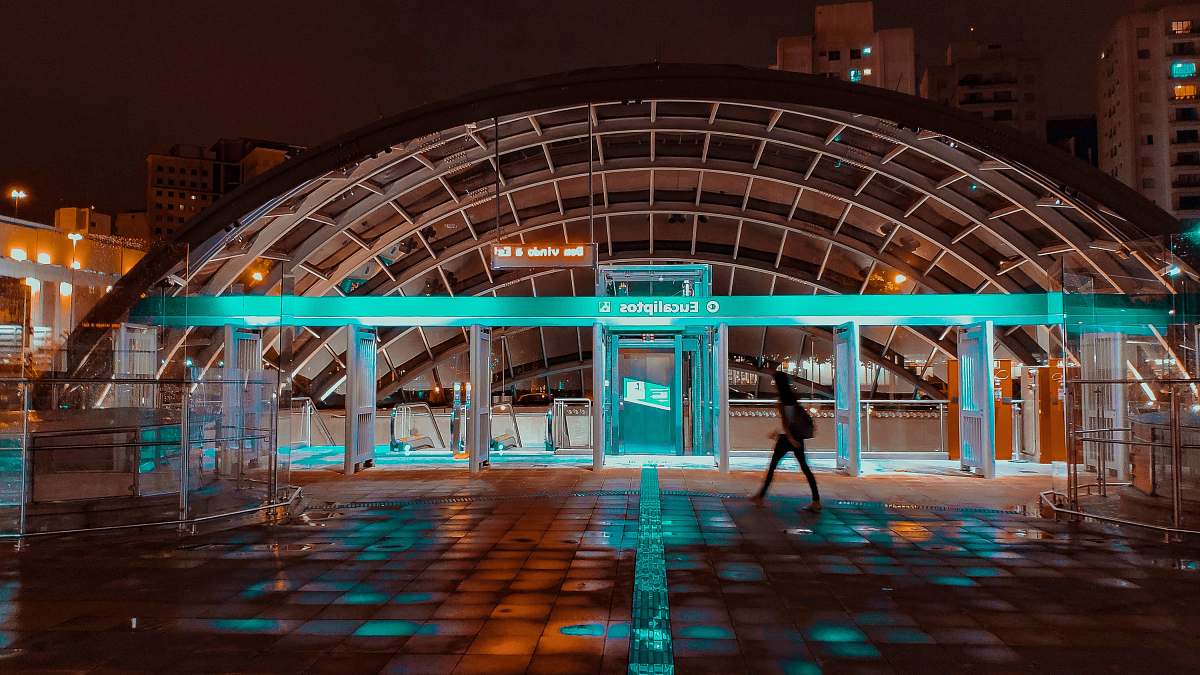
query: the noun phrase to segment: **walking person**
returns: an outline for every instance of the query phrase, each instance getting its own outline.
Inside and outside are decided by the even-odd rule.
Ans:
[[[813,436],[814,425],[811,416],[799,403],[791,387],[791,378],[785,372],[777,371],[773,375],[778,394],[777,410],[782,429],[777,432],[774,449],[764,482],[758,494],[753,498],[756,504],[761,505],[766,495],[778,464],[789,452],[794,454],[808,482],[813,500],[806,509],[818,513],[821,509],[819,492],[815,477],[806,460],[804,441]]]

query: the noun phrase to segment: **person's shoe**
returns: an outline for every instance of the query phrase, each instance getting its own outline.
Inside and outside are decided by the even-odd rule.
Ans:
[[[805,510],[810,512],[817,513],[821,512],[822,508],[822,505],[820,501],[813,501],[805,507]]]

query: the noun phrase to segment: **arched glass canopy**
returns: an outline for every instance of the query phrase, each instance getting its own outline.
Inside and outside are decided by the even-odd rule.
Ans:
[[[493,271],[488,248],[499,240],[596,242],[601,262],[701,262],[713,265],[715,294],[1012,293],[1062,289],[1064,269],[1086,280],[1095,293],[1172,293],[1165,269],[1176,261],[1146,240],[1176,230],[1176,221],[1138,194],[1058,150],[965,114],[893,92],[810,76],[736,67],[651,65],[583,71],[509,84],[382,120],[303,154],[234,193],[198,217],[175,241],[158,246],[88,318],[94,327],[118,321],[139,297],[153,288],[173,294],[421,295],[590,295],[595,284],[591,270]],[[943,391],[938,362],[954,355],[955,344],[945,329],[874,328],[863,332],[863,358],[877,368],[872,387],[891,395],[938,397]],[[461,329],[383,329],[378,393],[437,386],[466,350]],[[575,328],[515,328],[502,333],[507,381],[563,381],[582,391],[590,363],[590,340]],[[827,359],[829,332],[819,328],[735,329],[730,341],[735,367],[752,374],[788,361]],[[335,390],[346,373],[339,328],[303,329],[287,347],[297,388],[318,396]],[[178,366],[184,354],[203,371],[221,362],[221,342],[203,328],[168,333],[161,372]],[[1031,365],[1045,356],[1044,339],[1033,326],[998,330],[997,345],[1003,355]],[[97,327],[73,335],[74,365],[83,370],[99,341]],[[268,353],[280,349],[277,332],[267,332]],[[815,395],[828,387],[811,383]]]

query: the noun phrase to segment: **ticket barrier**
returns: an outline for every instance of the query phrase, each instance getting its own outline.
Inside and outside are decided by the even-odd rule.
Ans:
[[[555,398],[547,411],[545,449],[556,454],[580,454],[591,449],[591,427],[592,401],[588,398]],[[572,420],[582,421],[583,425],[578,424],[572,425]],[[576,427],[573,434],[572,426]]]

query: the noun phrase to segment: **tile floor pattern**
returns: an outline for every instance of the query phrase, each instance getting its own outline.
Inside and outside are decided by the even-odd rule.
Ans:
[[[369,480],[319,480],[313,487],[340,502],[365,494],[448,497],[470,493],[482,498],[306,514],[288,525],[246,527],[179,540],[169,537],[36,540],[21,552],[0,552],[0,672],[621,673],[626,669],[639,503],[637,494],[536,497],[529,493],[637,489],[638,470],[496,470],[474,480],[433,473]],[[761,510],[744,500],[672,493],[695,486],[732,487],[751,480],[676,469],[660,472],[661,508],[676,672],[690,673],[1194,671],[1200,640],[1200,550],[1127,535],[1107,537],[1061,524],[990,511],[891,509],[878,505],[829,506],[819,515],[804,513],[803,482],[794,473],[776,477],[780,495]],[[830,480],[839,497],[852,497],[851,488]]]

